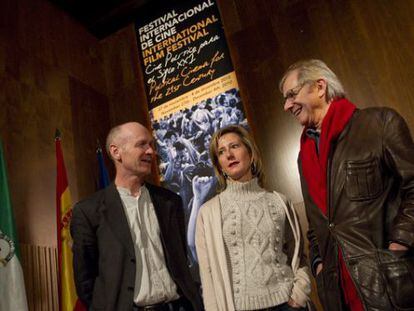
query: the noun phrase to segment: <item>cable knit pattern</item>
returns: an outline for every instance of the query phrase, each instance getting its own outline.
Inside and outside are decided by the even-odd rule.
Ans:
[[[286,264],[287,258],[282,251],[284,230],[286,217],[281,200],[275,194],[267,192],[258,185],[257,178],[245,183],[228,181],[226,190],[219,195],[222,210],[223,236],[233,288],[234,301],[236,310],[252,310],[265,308],[281,304],[289,300],[293,284],[293,273],[291,267]]]

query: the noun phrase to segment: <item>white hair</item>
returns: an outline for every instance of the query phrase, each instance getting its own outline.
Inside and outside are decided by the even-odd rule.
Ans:
[[[280,81],[279,86],[279,90],[283,93],[283,86],[289,74],[296,71],[298,75],[298,83],[303,84],[307,82],[316,81],[321,78],[326,81],[327,85],[326,101],[328,102],[335,98],[342,98],[346,96],[345,92],[341,83],[335,74],[323,61],[316,59],[312,59],[308,60],[303,60],[295,63],[289,67],[285,73]]]

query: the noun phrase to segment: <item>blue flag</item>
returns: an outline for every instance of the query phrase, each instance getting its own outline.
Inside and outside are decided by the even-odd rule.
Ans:
[[[103,155],[102,150],[99,146],[96,151],[98,160],[99,170],[99,189],[102,189],[106,187],[110,184],[110,180],[108,172],[105,165]]]

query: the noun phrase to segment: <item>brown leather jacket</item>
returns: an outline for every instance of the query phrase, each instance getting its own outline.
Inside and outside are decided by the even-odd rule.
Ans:
[[[319,297],[325,310],[344,310],[340,286],[338,258],[338,247],[340,247],[346,265],[366,310],[414,310],[414,144],[407,126],[402,117],[390,108],[369,108],[362,110],[356,110],[349,123],[331,149],[328,165],[328,216],[323,215],[310,196],[302,173],[300,159],[299,166],[303,193],[309,225],[310,256],[311,262],[316,264],[321,260],[323,264],[323,271],[316,277]],[[408,252],[398,252],[388,251],[388,244],[393,241],[410,247]]]

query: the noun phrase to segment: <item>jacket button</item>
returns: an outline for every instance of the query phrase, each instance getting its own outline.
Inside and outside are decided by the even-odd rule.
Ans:
[[[127,287],[128,291],[133,291],[134,289],[134,287],[130,286]]]
[[[133,257],[130,261],[132,262],[130,263],[134,263],[135,265],[136,261]]]
[[[335,225],[334,223],[330,223],[329,226],[330,229],[332,229],[336,226]]]

